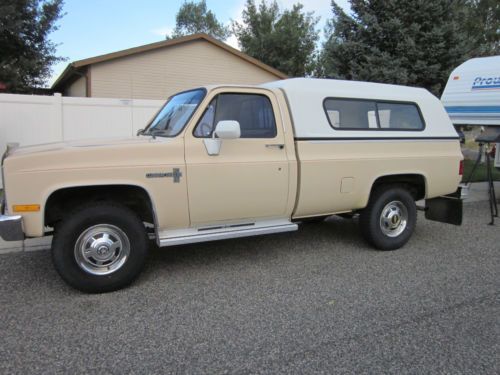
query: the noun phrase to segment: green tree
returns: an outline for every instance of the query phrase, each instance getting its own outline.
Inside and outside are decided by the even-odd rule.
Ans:
[[[452,69],[468,58],[471,40],[462,24],[467,15],[466,0],[351,0],[352,17],[346,13],[332,0],[333,19],[329,21],[325,30],[327,37],[321,54],[318,74],[325,77],[390,83],[424,87],[437,95],[441,93]]]
[[[217,19],[215,15],[212,11],[207,9],[206,0],[202,0],[200,1],[187,1],[182,4],[176,16],[176,26],[172,34],[165,37],[168,39],[175,38],[187,35],[199,33],[205,33],[221,40],[227,39],[231,34],[229,27],[225,26],[220,22]]]
[[[289,10],[281,11],[276,1],[268,3],[262,1],[257,8],[254,0],[248,0],[242,14],[242,23],[233,22],[233,30],[237,38],[242,51],[259,60],[291,76],[303,76],[308,74],[312,71],[315,60],[316,43],[319,32],[316,28],[319,18],[315,18],[313,13],[303,12],[303,5],[297,3]]]
[[[469,39],[471,42],[471,47],[470,54],[473,56],[488,56],[500,54],[500,1],[496,0],[470,0],[467,2],[468,10],[468,15],[463,25],[468,33]]]
[[[34,88],[43,86],[51,74],[51,65],[63,59],[55,55],[56,47],[48,38],[49,34],[57,29],[56,22],[60,17],[63,4],[63,0],[0,0],[0,82],[6,84],[8,92],[19,93],[29,93]]]

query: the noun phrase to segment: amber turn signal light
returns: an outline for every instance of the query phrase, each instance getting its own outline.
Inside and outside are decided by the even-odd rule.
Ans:
[[[36,204],[28,204],[26,205],[14,205],[13,207],[13,211],[16,212],[36,212],[40,211],[40,205]]]

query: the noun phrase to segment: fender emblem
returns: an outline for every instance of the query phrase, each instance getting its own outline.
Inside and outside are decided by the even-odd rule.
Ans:
[[[173,177],[173,182],[175,183],[179,183],[182,176],[182,173],[181,173],[179,168],[173,168],[173,172],[158,172],[148,173],[146,174],[146,178],[160,178]]]

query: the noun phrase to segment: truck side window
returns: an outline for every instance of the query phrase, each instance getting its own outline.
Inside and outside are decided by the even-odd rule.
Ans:
[[[352,129],[365,129],[377,127],[375,116],[376,106],[374,101],[362,100],[330,99],[326,99],[324,102],[324,107],[331,126],[335,128]]]
[[[197,137],[211,137],[213,130],[214,126],[215,112],[217,100],[216,96],[210,103],[207,107],[202,117],[199,121],[195,129],[194,134]]]
[[[272,105],[269,99],[265,95],[228,93],[218,95],[210,104],[205,111],[194,132],[195,137],[211,137],[216,124],[220,121],[225,120],[234,120],[239,122],[241,129],[241,138],[274,138],[277,133],[275,120]]]
[[[324,100],[324,108],[329,122],[332,127],[340,130],[344,129],[359,130],[368,129],[391,130],[420,130],[424,129],[424,123],[420,113],[416,104],[410,103],[383,102],[361,99],[340,99],[328,98]]]
[[[380,126],[383,129],[419,130],[423,129],[424,127],[422,119],[416,105],[407,103],[394,103],[378,102],[377,104],[379,116]]]

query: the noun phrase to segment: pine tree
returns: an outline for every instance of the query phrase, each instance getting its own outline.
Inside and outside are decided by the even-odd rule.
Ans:
[[[276,1],[272,1],[268,4],[263,0],[257,8],[254,0],[247,0],[242,16],[242,23],[234,22],[233,29],[242,51],[285,73],[290,76],[303,76],[311,73],[315,57],[316,43],[319,33],[316,29],[318,19],[311,13],[303,12],[303,6],[299,3],[293,5],[292,9],[281,11]]]
[[[176,26],[172,34],[166,36],[167,39],[176,38],[181,36],[199,33],[205,33],[221,40],[227,39],[231,34],[229,27],[225,26],[220,22],[217,19],[214,13],[210,10],[208,10],[205,0],[197,1],[187,1],[183,3],[176,15]]]
[[[500,54],[500,1],[496,0],[467,0],[468,13],[466,19],[463,24],[471,42],[471,50],[470,54],[473,56],[488,56]]]
[[[15,93],[31,93],[35,87],[43,87],[51,73],[51,65],[63,59],[55,55],[56,47],[48,38],[49,34],[58,28],[55,23],[60,17],[63,4],[63,0],[49,0],[45,1],[37,0],[0,0],[0,81],[7,86],[7,91]]]
[[[329,21],[325,31],[329,37],[323,46],[318,74],[325,77],[390,83],[424,87],[437,95],[441,93],[452,69],[468,58],[471,40],[461,23],[467,15],[465,0],[351,0],[352,16],[348,15],[332,0],[333,19]]]

